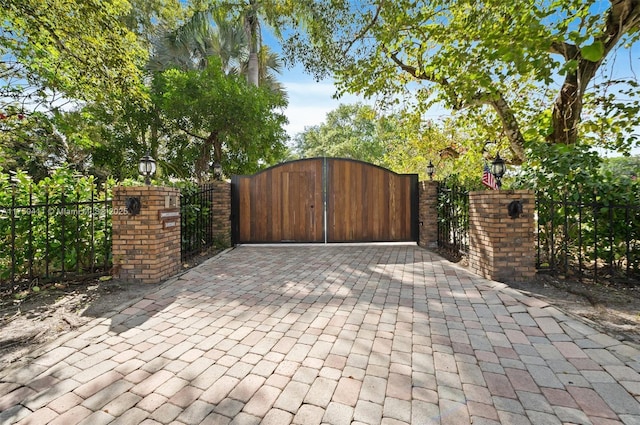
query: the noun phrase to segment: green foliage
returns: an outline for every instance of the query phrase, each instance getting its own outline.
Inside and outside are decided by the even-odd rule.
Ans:
[[[150,47],[152,38],[156,36],[158,28],[173,28],[184,16],[185,11],[180,0],[128,0],[131,6],[127,14],[123,16],[122,20],[127,28],[136,34],[139,40],[144,40],[147,49]]]
[[[448,0],[426,1],[400,0],[389,2],[368,1],[360,2],[326,0],[293,2],[282,0],[282,11],[288,15],[280,20],[292,26],[285,38],[285,52],[290,61],[301,61],[307,69],[319,78],[335,75],[340,92],[357,93],[383,101],[395,108],[425,112],[431,105],[438,104],[456,112],[456,119],[473,120],[479,132],[465,126],[472,146],[490,139],[508,146],[516,163],[526,162],[525,145],[541,136],[551,143],[573,144],[590,137],[590,142],[608,148],[627,150],[638,142],[631,136],[639,123],[636,98],[625,94],[630,90],[636,94],[637,80],[624,74],[622,60],[616,60],[616,54],[637,42],[640,10],[626,1],[604,2],[573,0],[534,2],[527,0],[452,1]],[[624,119],[616,120],[621,111]]]
[[[307,128],[296,136],[296,152],[301,158],[319,157],[323,156],[349,158],[382,165],[385,148],[386,126],[393,125],[390,118],[379,116],[372,107],[361,104],[341,105],[335,110],[328,113],[326,117],[326,122],[320,125]]]
[[[580,50],[583,58],[593,62],[597,62],[603,59],[605,52],[605,47],[602,41],[599,40],[589,45],[582,46]]]
[[[457,175],[451,175],[439,183],[437,203],[438,219],[439,247],[447,250],[451,254],[457,255],[461,252],[466,252],[469,244],[468,238],[469,220],[469,190],[460,180]]]
[[[640,173],[640,156],[631,156],[627,157],[615,157],[603,159],[602,165],[601,165],[603,172],[610,173],[619,176],[620,179],[627,178],[633,181],[637,181]]]
[[[209,176],[211,164],[214,160],[221,164],[226,175],[237,174],[252,174],[260,169],[279,162],[286,153],[285,145],[286,135],[283,129],[286,119],[280,111],[286,104],[282,97],[265,88],[250,86],[241,76],[225,75],[218,59],[211,57],[207,69],[184,71],[169,69],[156,77],[152,97],[161,111],[168,128],[179,132],[180,136],[167,141],[167,162],[173,164],[175,169],[189,170],[198,180],[204,180]]]
[[[152,121],[142,77],[142,69],[146,59],[149,40],[160,26],[174,26],[183,9],[179,0],[38,1],[0,1],[1,30],[0,45],[3,61],[0,66],[0,166],[5,170],[26,170],[38,182],[55,168],[65,164],[79,172],[97,176],[101,182],[111,175],[120,178],[127,178],[135,171],[138,159],[151,145],[147,132]]]
[[[138,177],[138,161],[148,150],[159,163],[157,177],[162,179],[165,168],[162,155],[159,155],[160,137],[159,131],[160,123],[158,113],[150,103],[126,97],[119,105],[108,102],[92,103],[79,110],[60,114],[58,129],[68,140],[84,140],[88,142],[88,146],[82,150],[88,155],[86,167],[82,169],[84,173],[95,175],[101,182],[109,175],[117,180]],[[70,157],[67,162],[74,163]]]
[[[418,173],[422,180],[428,179],[426,168],[430,161],[435,165],[436,172],[435,178],[441,180],[452,174],[473,185],[480,180],[482,169],[481,151],[484,146],[471,149],[464,146],[465,135],[453,127],[442,126],[435,122],[423,120],[420,114],[409,112],[390,114],[383,114],[368,105],[356,104],[354,105],[342,105],[327,114],[326,122],[320,125],[307,128],[296,136],[295,154],[299,157],[310,157],[323,156],[352,158],[382,166],[398,173]]]
[[[67,166],[82,174],[95,176],[101,182],[111,175],[119,180],[137,177],[137,160],[148,151],[158,160],[158,179],[180,178],[206,180],[213,159],[221,161],[226,174],[253,172],[262,167],[274,164],[286,155],[283,108],[286,104],[285,95],[277,94],[278,85],[266,69],[277,70],[280,62],[265,49],[261,53],[265,85],[277,93],[247,89],[242,77],[226,75],[234,66],[222,67],[219,60],[200,55],[196,60],[212,66],[192,67],[190,74],[169,70],[165,75],[150,73],[145,80],[141,78],[146,52],[158,35],[194,36],[197,40],[173,40],[179,44],[186,41],[187,56],[194,54],[191,42],[203,41],[202,34],[184,32],[188,14],[205,17],[199,23],[211,28],[211,13],[193,14],[193,10],[226,9],[203,4],[190,7],[177,0],[124,0],[60,2],[50,1],[4,2],[0,1],[0,16],[3,20],[0,50],[5,60],[0,66],[0,166],[4,170],[25,170],[38,182],[58,167]],[[234,39],[219,38],[205,41],[220,44],[217,52],[206,50],[198,53],[222,55],[224,49],[234,50],[239,56],[246,48],[246,42],[232,46]],[[220,33],[231,27],[222,19],[217,24]],[[170,62],[163,64],[163,71],[176,64]],[[195,97],[188,99],[180,89]],[[220,13],[221,18],[229,18],[230,14]],[[239,65],[234,58],[226,61]],[[232,30],[243,33],[241,27]]]
[[[140,68],[146,56],[135,35],[124,26],[120,19],[130,11],[130,4],[125,0],[110,0],[100,1],[80,0],[76,1],[30,0],[13,1],[1,0],[0,5],[0,22],[2,34],[0,38],[0,53],[3,57],[2,70],[2,88],[4,97],[24,99],[27,105],[38,100],[49,100],[56,93],[61,93],[72,99],[95,99],[128,92],[135,92],[141,75]]]
[[[591,270],[607,268],[607,273],[612,276],[626,273],[627,269],[637,278],[640,271],[640,183],[634,173],[638,158],[604,160],[587,146],[581,145],[572,146],[543,144],[532,148],[530,154],[531,160],[523,169],[515,184],[519,187],[535,189],[539,198],[538,212],[539,238],[544,263],[554,264],[567,271],[579,266]]]
[[[516,187],[530,188],[538,191],[542,190],[551,195],[556,196],[574,187],[586,187],[593,184],[597,184],[597,174],[602,160],[597,153],[588,146],[581,144],[572,146],[542,143],[532,144],[528,152],[528,162],[523,166],[520,174],[515,183]]]
[[[425,169],[431,160],[435,168],[433,179],[443,181],[454,177],[460,184],[470,187],[479,182],[482,174],[483,152],[489,149],[485,143],[475,144],[471,143],[466,132],[458,128],[451,122],[447,122],[443,125],[433,121],[422,119],[419,113],[403,113],[396,115],[400,117],[394,131],[390,133],[386,143],[384,161],[387,167],[401,173],[418,173],[422,180],[429,179]]]
[[[0,281],[5,281],[11,277],[12,255],[15,259],[15,276],[28,277],[30,266],[34,277],[59,277],[62,270],[73,273],[77,271],[84,272],[110,264],[111,248],[111,204],[104,199],[110,199],[110,189],[115,182],[109,181],[102,191],[98,188],[93,177],[81,177],[68,168],[61,168],[35,184],[25,172],[18,172],[12,175],[0,173],[0,239],[3,249],[0,253]]]
[[[0,120],[0,169],[9,170],[26,170],[34,179],[39,180],[45,177],[48,173],[50,166],[55,165],[56,159],[64,156],[65,147],[63,138],[56,130],[51,117],[39,112],[26,115],[18,112],[17,108],[12,105],[5,110],[7,114],[6,118]]]

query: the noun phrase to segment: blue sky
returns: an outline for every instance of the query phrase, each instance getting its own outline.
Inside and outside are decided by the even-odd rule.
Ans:
[[[341,104],[351,104],[359,102],[372,103],[360,96],[348,94],[343,96],[339,99],[334,98],[336,91],[332,78],[317,82],[312,75],[305,73],[303,66],[299,64],[289,69],[285,67],[277,79],[283,84],[288,95],[289,104],[284,113],[288,117],[289,123],[285,128],[291,138],[309,126],[318,125],[325,121],[326,114],[336,109]],[[282,49],[279,42],[271,33],[269,28],[265,25],[262,29],[265,43],[275,52],[282,55]]]
[[[326,114],[335,109],[341,104],[349,104],[366,101],[364,99],[355,95],[346,95],[339,99],[333,99],[336,90],[331,80],[325,80],[321,82],[316,82],[313,77],[304,73],[299,65],[291,70],[285,70],[282,74],[280,79],[284,85],[289,97],[289,104],[285,112],[289,120],[286,130],[292,138],[298,133],[302,132],[306,127],[320,124],[325,121]]]

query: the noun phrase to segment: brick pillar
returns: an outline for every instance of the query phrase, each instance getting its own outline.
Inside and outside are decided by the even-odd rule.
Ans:
[[[179,190],[174,188],[151,186],[138,186],[134,187],[117,187],[113,189],[112,241],[113,267],[114,277],[128,282],[145,283],[159,283],[180,270],[181,260]],[[140,212],[136,216],[127,210],[127,201],[132,197],[140,200]]]
[[[215,181],[210,183],[214,191],[213,197],[212,216],[213,226],[212,235],[215,241],[226,247],[231,246],[231,184],[224,181]]]
[[[437,248],[438,232],[437,217],[438,219],[437,208],[438,182],[434,181],[421,181],[419,185],[419,246],[426,248]]]
[[[515,191],[483,191],[469,192],[469,268],[475,273],[490,279],[505,282],[524,281],[529,280],[535,276],[535,226],[534,219],[535,203],[534,192],[527,190]],[[517,218],[510,218],[508,208],[511,201],[522,201],[522,214]]]

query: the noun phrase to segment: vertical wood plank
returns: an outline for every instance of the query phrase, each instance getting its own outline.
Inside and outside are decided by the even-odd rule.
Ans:
[[[327,192],[327,236],[329,242],[363,241],[411,241],[416,227],[413,207],[417,202],[412,186],[416,175],[399,175],[383,168],[353,160],[332,158],[327,160],[326,188]],[[282,164],[252,176],[236,176],[238,204],[238,242],[279,242],[283,241],[320,242],[324,240],[323,175],[323,158],[316,158]]]

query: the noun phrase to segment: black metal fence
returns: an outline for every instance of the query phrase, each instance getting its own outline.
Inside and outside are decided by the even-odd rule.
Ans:
[[[214,190],[213,185],[205,184],[195,189],[183,189],[181,192],[181,255],[182,261],[186,261],[194,256],[199,254],[214,245],[212,212],[214,197]]]
[[[617,204],[604,201],[596,195],[586,197],[578,193],[569,198],[566,194],[562,199],[548,199],[538,196],[536,201],[537,221],[537,266],[539,270],[560,273],[579,278],[617,280],[632,284],[640,284],[640,204]]]
[[[48,192],[34,194],[33,187],[28,188],[28,195],[17,198],[15,186],[10,197],[11,202],[7,205],[0,205],[0,283],[5,284],[24,281],[34,284],[42,280],[62,280],[84,275],[96,275],[109,273],[111,266],[111,200],[102,192],[91,191],[88,199],[83,199],[87,194],[73,193],[52,194]]]
[[[596,195],[586,196],[576,193],[562,199],[550,199],[536,196],[537,246],[536,268],[543,272],[559,273],[580,279],[603,280],[614,280],[635,285],[640,284],[640,204],[622,204],[614,203]],[[466,254],[468,250],[469,211],[468,190],[458,186],[449,186],[441,184],[438,189],[438,247],[457,257]]]
[[[455,256],[458,256],[468,252],[469,245],[469,239],[468,235],[469,225],[469,191],[456,185],[448,186],[440,184],[438,188],[438,202],[437,206],[438,216],[438,247],[446,251]]]

